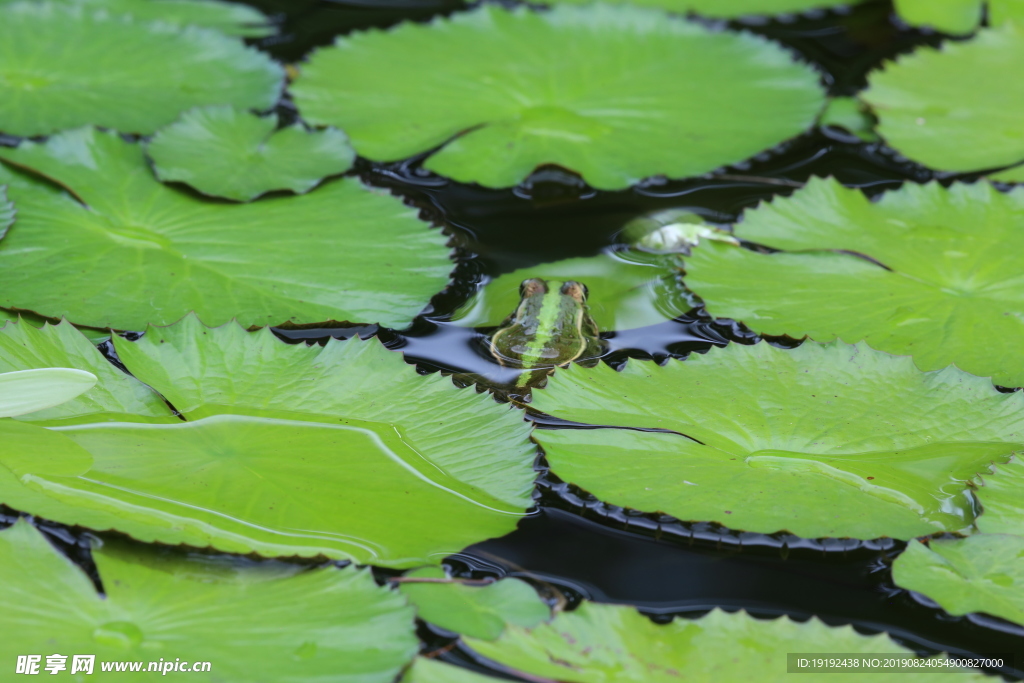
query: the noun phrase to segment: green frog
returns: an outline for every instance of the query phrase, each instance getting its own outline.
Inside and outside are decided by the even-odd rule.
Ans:
[[[590,315],[586,304],[587,290],[583,284],[573,281],[558,281],[529,278],[520,285],[520,303],[502,326],[491,335],[489,347],[491,353],[500,365],[523,369],[514,386],[520,388],[539,385],[557,367],[563,367],[576,360],[594,358],[601,354],[603,347],[596,324]]]

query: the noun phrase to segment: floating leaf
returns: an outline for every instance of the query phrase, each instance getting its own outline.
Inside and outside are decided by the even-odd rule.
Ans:
[[[926,595],[952,615],[983,612],[1024,625],[1024,536],[1000,534],[980,534],[957,540],[932,540],[927,546],[914,540],[893,564],[893,580],[897,585]]]
[[[148,323],[171,324],[192,310],[210,325],[236,319],[245,326],[344,320],[404,327],[446,283],[451,266],[444,236],[424,223],[397,198],[364,186],[357,179],[343,178],[305,196],[274,198],[250,205],[205,202],[166,186],[152,177],[139,146],[125,142],[114,134],[81,129],[54,136],[44,144],[24,142],[16,149],[0,149],[0,158],[26,167],[67,187],[86,207],[44,182],[17,171],[0,168],[0,177],[19,206],[18,224],[0,244],[0,268],[5,274],[0,304],[95,327],[140,330]]]
[[[390,683],[417,651],[412,612],[397,593],[377,586],[369,570],[330,567],[289,574],[269,565],[224,570],[200,559],[185,559],[167,552],[111,540],[92,552],[106,595],[98,595],[88,575],[54,550],[28,522],[21,520],[0,534],[0,619],[5,635],[0,644],[0,658],[13,668],[18,655],[43,654],[39,673],[45,674],[46,656],[55,653],[67,655],[65,677],[71,672],[74,654],[95,654],[92,674],[105,681],[101,663],[127,660],[175,663],[211,662],[208,678],[263,683],[294,683],[324,679],[348,683]],[[171,669],[128,676],[131,681],[160,681]]]
[[[469,670],[424,657],[418,657],[402,679],[400,683],[493,683],[496,679],[492,677],[479,674]]]
[[[674,12],[692,12],[712,17],[735,18],[754,15],[789,14],[842,6],[855,3],[860,0],[600,0],[612,4],[629,4],[638,6],[659,8]],[[592,4],[596,0],[544,0],[549,4],[573,4],[577,5]]]
[[[983,513],[977,518],[976,525],[981,532],[995,534],[1014,534],[1024,536],[1024,462],[1017,456],[1006,463],[994,466],[991,475],[986,474],[981,477],[981,484],[977,490],[976,494],[982,505]]]
[[[1001,182],[1010,183],[1024,183],[1024,165],[1019,165],[997,173],[989,174],[990,179]]]
[[[980,24],[984,13],[982,0],[942,0],[937,2],[933,0],[894,0],[894,6],[901,19],[912,26],[927,26],[942,32],[952,34],[965,34],[973,32]]]
[[[6,187],[0,185],[0,240],[4,237],[15,219],[16,211],[13,203],[8,200],[7,195]]]
[[[767,254],[716,243],[700,245],[686,261],[686,284],[701,297],[712,315],[738,319],[760,333],[771,335],[808,336],[817,341],[867,341],[872,347],[895,354],[910,354],[923,371],[952,365],[1007,386],[1024,386],[1024,361],[1018,343],[1024,332],[1024,191],[1000,193],[985,183],[951,186],[907,184],[872,203],[858,190],[845,188],[834,180],[813,179],[790,198],[778,198],[747,213],[736,229],[737,237],[785,251]]]
[[[262,37],[274,34],[275,28],[269,25],[267,17],[258,10],[244,4],[214,0],[60,0],[65,4],[78,4],[87,9],[101,9],[113,14],[128,14],[141,21],[155,21],[180,27],[189,25],[213,29],[225,34],[249,37]],[[12,4],[21,0],[0,0],[0,6]]]
[[[0,330],[0,372],[14,372],[41,368],[64,367],[86,371],[98,378],[96,385],[76,398],[52,408],[21,416],[21,420],[34,422],[63,421],[81,419],[93,421],[137,419],[143,421],[163,420],[173,422],[178,421],[164,402],[153,390],[117,369],[98,352],[95,346],[70,324],[46,325],[39,329],[23,322],[8,324]]]
[[[199,105],[230,104],[245,108],[265,109],[276,103],[283,85],[283,69],[262,53],[218,32],[201,28],[140,21],[77,4],[22,2],[0,6],[0,109],[0,132],[23,136],[44,135],[90,123],[132,133],[149,133],[175,119],[179,112]]]
[[[659,323],[683,314],[691,308],[680,280],[679,263],[675,256],[649,254],[638,251],[610,251],[595,257],[574,258],[525,268],[501,275],[491,282],[454,314],[454,320],[460,325],[476,327],[498,326],[515,310],[520,300],[519,286],[527,278],[539,278],[551,281],[575,280],[585,284],[588,290],[587,303],[590,313],[601,330],[625,330]]]
[[[590,369],[574,366],[557,372],[545,391],[534,392],[532,407],[565,420],[626,429],[542,430],[534,433],[555,473],[609,503],[689,520],[715,521],[735,529],[766,533],[785,530],[804,537],[909,538],[938,531],[966,529],[973,520],[973,502],[965,481],[1024,447],[1024,395],[1001,394],[986,381],[953,368],[922,374],[908,358],[890,356],[861,345],[806,343],[793,350],[781,350],[763,342],[752,346],[732,345],[662,367],[649,362],[630,361],[620,373],[605,365]]]
[[[895,0],[894,7],[902,20],[913,26],[927,26],[942,32],[952,34],[969,34],[978,28],[987,8],[988,22],[990,26],[1000,26],[1008,21],[1021,21],[1024,17],[1024,4],[1019,0],[990,0],[986,2],[979,0],[943,0],[939,2],[932,0]]]
[[[945,41],[939,49],[924,47],[869,76],[869,88],[860,96],[873,107],[879,119],[878,131],[889,144],[911,159],[940,170],[960,172],[982,170],[1024,162],[1024,141],[1018,112],[1024,100],[1024,82],[1019,76],[1019,65],[1024,62],[1024,23],[1009,22],[1000,28],[981,30],[973,40],[962,42]]]
[[[299,123],[277,131],[277,115],[262,117],[225,106],[190,110],[174,123],[160,130],[149,144],[147,150],[155,165],[154,169],[160,180],[185,182],[205,194],[246,202],[272,190],[289,190],[301,194],[313,189],[325,177],[343,173],[351,168],[355,155],[343,133],[334,129],[308,131]]]
[[[420,618],[443,628],[467,636],[491,641],[500,636],[507,624],[530,628],[551,617],[550,609],[529,584],[514,578],[508,578],[483,586],[468,585],[456,579],[449,579],[443,570],[435,567],[422,569],[407,573],[400,585],[400,590],[416,608]],[[416,582],[417,579],[449,580],[447,583],[427,582]]]
[[[0,308],[0,329],[8,322],[14,322],[23,321],[35,327],[40,328],[49,323],[54,323],[59,321],[51,320],[30,312],[24,311],[16,311]],[[79,331],[94,344],[100,344],[110,339],[111,336],[109,331],[95,329],[83,327],[78,327]]]
[[[96,376],[86,371],[67,368],[40,368],[28,370],[0,373],[0,418],[18,416],[54,407],[71,400],[92,388],[98,381]]]
[[[534,451],[520,414],[471,391],[460,392],[443,376],[422,376],[376,340],[329,343],[326,347],[288,346],[267,330],[251,334],[234,324],[210,330],[191,317],[170,328],[151,328],[138,343],[115,339],[119,357],[137,379],[122,376],[142,390],[151,385],[179,411],[181,416],[108,415],[90,420],[84,396],[56,409],[61,421],[34,419],[35,429],[47,435],[46,452],[62,449],[77,460],[83,448],[93,464],[79,475],[54,476],[60,457],[35,470],[27,454],[44,451],[43,444],[0,452],[0,462],[18,477],[0,477],[0,502],[48,519],[100,530],[115,529],[142,540],[281,556],[326,556],[401,568],[429,564],[478,541],[510,532],[531,502]],[[0,348],[24,343],[32,357],[73,356],[87,346],[94,357],[66,366],[89,366],[102,357],[68,325],[38,331],[22,324],[0,330]],[[0,443],[12,433],[31,440],[30,426],[0,419]],[[93,391],[106,390],[105,376]]]
[[[823,127],[843,129],[855,135],[862,140],[868,142],[876,141],[878,137],[873,130],[874,123],[864,104],[855,98],[851,97],[839,97],[830,99],[828,104],[819,121],[819,125]]]
[[[442,147],[425,160],[426,168],[454,179],[494,187],[515,186],[539,166],[553,163],[580,173],[593,187],[618,190],[649,176],[692,177],[740,161],[796,135],[813,123],[824,101],[816,73],[778,47],[754,35],[716,31],[658,11],[598,4],[587,8],[557,7],[546,13],[488,5],[425,25],[408,23],[388,31],[363,32],[339,38],[335,45],[315,52],[291,90],[307,121],[344,128],[360,155],[373,160],[393,161]]]
[[[849,626],[831,628],[815,618],[801,623],[782,617],[772,620],[756,619],[742,612],[730,613],[715,609],[700,619],[676,619],[665,625],[657,625],[631,607],[584,602],[576,611],[561,613],[552,621],[532,629],[511,626],[497,642],[467,639],[467,644],[478,653],[511,669],[567,683],[669,683],[682,680],[783,682],[793,679],[787,672],[787,652],[852,653],[901,653],[910,658],[915,655],[883,635],[863,636]],[[930,669],[927,673],[903,672],[889,676],[876,672],[878,681],[986,681],[982,674],[936,673]]]

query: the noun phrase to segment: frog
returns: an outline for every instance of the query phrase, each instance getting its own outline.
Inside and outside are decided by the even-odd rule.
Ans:
[[[573,361],[595,359],[601,355],[603,346],[598,327],[591,316],[586,302],[588,293],[584,284],[574,281],[561,281],[530,278],[520,284],[520,302],[516,309],[488,339],[488,349],[493,359],[503,366],[524,369],[514,384],[517,389],[532,388],[543,384],[556,367],[564,367]]]

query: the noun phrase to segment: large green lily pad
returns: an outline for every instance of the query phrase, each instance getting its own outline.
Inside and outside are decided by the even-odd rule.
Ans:
[[[330,343],[325,348],[284,345],[268,330],[250,334],[234,324],[211,330],[192,317],[170,328],[151,328],[139,342],[116,341],[119,357],[134,375],[112,383],[105,374],[94,389],[44,415],[0,421],[0,439],[13,444],[0,455],[0,502],[45,518],[99,530],[113,529],[143,540],[280,556],[324,556],[397,567],[432,564],[472,543],[510,532],[531,502],[534,450],[520,414],[474,392],[457,390],[446,377],[422,376],[375,340]],[[0,330],[0,349],[15,348],[11,363],[29,367],[62,355],[64,367],[93,368],[103,358],[67,324],[39,331],[21,324]],[[158,402],[155,389],[181,413],[178,419],[163,402],[118,414],[144,391]],[[35,453],[47,453],[47,459],[34,462]]]
[[[532,629],[511,626],[497,642],[467,639],[467,644],[480,655],[513,669],[549,680],[571,683],[675,683],[681,680],[791,682],[786,653],[893,653],[913,657],[912,653],[881,634],[865,637],[849,626],[833,628],[814,618],[802,623],[783,617],[773,620],[754,619],[743,612],[729,613],[717,609],[697,620],[677,619],[666,625],[657,625],[631,607],[584,602],[576,611],[559,614],[554,620]],[[891,682],[906,681],[985,681],[981,674],[927,672],[875,673],[871,680]]]
[[[607,366],[559,370],[544,391],[534,392],[532,407],[562,419],[610,427],[603,429],[542,430],[534,433],[555,473],[607,502],[644,511],[667,513],[683,520],[714,521],[736,529],[766,533],[786,531],[805,537],[909,538],[938,531],[966,529],[973,521],[974,505],[965,483],[994,462],[1005,462],[1013,452],[1024,449],[1024,395],[1000,394],[989,382],[952,368],[930,373],[919,372],[909,358],[891,356],[860,345],[806,343],[790,351],[761,343],[752,346],[732,345],[660,367],[651,362],[630,361],[620,373]]]
[[[601,0],[611,4],[628,4],[647,7],[659,8],[675,12],[692,12],[711,17],[734,18],[752,15],[767,15],[804,12],[810,10],[837,7],[854,3],[860,0]],[[592,4],[595,0],[544,0],[549,4],[573,4],[577,5]]]
[[[983,512],[978,518],[976,523],[979,530],[986,533],[999,534],[1014,534],[1024,536],[1024,461],[1019,457],[1015,457],[1006,463],[994,466],[991,474],[983,474],[980,478],[980,484],[975,493],[982,505]]]
[[[202,561],[112,540],[92,552],[106,596],[98,595],[88,575],[53,549],[28,522],[21,520],[0,535],[0,622],[6,635],[0,643],[0,656],[13,672],[18,655],[43,654],[38,673],[46,675],[47,656],[57,652],[66,656],[63,678],[69,676],[75,663],[72,655],[95,654],[91,676],[80,670],[73,680],[167,681],[168,672],[102,673],[103,663],[130,660],[145,662],[210,662],[209,673],[189,671],[185,676],[264,683],[294,683],[325,679],[347,683],[390,683],[415,654],[419,646],[413,632],[413,613],[397,593],[377,586],[368,570],[330,567],[296,573],[272,566],[227,569]]]
[[[517,184],[539,166],[553,163],[580,173],[592,187],[618,190],[651,175],[682,177],[701,174],[744,159],[800,133],[813,123],[825,101],[815,72],[777,46],[752,35],[717,31],[655,10],[600,4],[588,7],[557,7],[545,12],[488,5],[425,25],[408,23],[391,30],[359,33],[339,38],[335,45],[315,52],[291,90],[307,122],[338,126],[347,132],[360,155],[377,161],[393,161],[442,147],[425,160],[426,168],[459,181],[501,188]]]
[[[173,23],[147,22],[94,9],[89,4],[20,2],[0,6],[0,132],[26,136],[50,134],[65,129],[90,124],[136,133],[148,133],[174,120],[181,111],[200,105],[229,104],[246,108],[266,109],[276,103],[283,85],[283,69],[264,54],[218,32],[191,26],[183,28]]]
[[[490,282],[453,315],[459,325],[478,327],[498,326],[515,310],[520,300],[519,286],[527,278],[540,278],[551,281],[577,280],[587,286],[588,291],[587,304],[591,315],[601,330],[624,330],[656,324],[679,316],[690,309],[680,277],[680,261],[675,255],[616,250],[593,257],[573,258],[529,267],[501,275]]]
[[[907,157],[936,169],[963,172],[1003,167],[1024,161],[1024,138],[1018,113],[1024,102],[1024,82],[1019,77],[1019,66],[1024,60],[1024,23],[1008,22],[1000,27],[980,31],[972,40],[964,42],[947,41],[937,49],[923,47],[869,76],[869,88],[861,95],[874,109],[879,119],[878,131],[889,144]]]
[[[193,26],[214,29],[224,34],[248,37],[260,37],[272,35],[276,29],[268,23],[268,18],[258,10],[245,4],[215,0],[59,0],[65,4],[77,4],[86,9],[101,9],[113,14],[126,14],[143,21],[155,21],[180,27]],[[18,0],[0,0],[0,7],[22,1]]]
[[[24,142],[16,149],[0,149],[0,159],[25,167],[66,187],[74,198],[32,175],[0,166],[0,179],[18,206],[18,221],[0,243],[0,269],[5,273],[0,306],[23,309],[93,327],[140,330],[148,323],[171,324],[192,310],[210,325],[236,319],[245,326],[328,321],[376,322],[396,328],[407,325],[447,281],[451,266],[445,236],[418,219],[416,211],[384,192],[373,190],[348,177],[303,196],[274,198],[250,205],[206,202],[162,184],[152,176],[141,149],[111,133],[80,129],[52,137],[44,144]]]
[[[1024,333],[1024,191],[1000,193],[985,183],[953,185],[947,189],[937,184],[908,184],[872,203],[858,190],[845,188],[834,180],[814,179],[789,198],[778,198],[747,213],[735,230],[738,237],[785,251],[769,254],[716,243],[701,244],[686,261],[686,285],[704,300],[710,314],[738,319],[757,331],[769,335],[809,336],[815,340],[867,341],[872,347],[895,354],[910,354],[923,371],[952,365],[1007,386],[1024,386],[1024,361],[1018,341]]]
[[[431,567],[408,572],[401,580],[400,590],[415,607],[420,618],[443,628],[466,636],[489,640],[498,638],[508,624],[530,628],[551,617],[551,611],[528,583],[514,578],[503,579],[486,585],[473,585],[448,577],[441,568]]]
[[[312,189],[326,177],[343,173],[351,168],[355,155],[345,135],[337,130],[308,131],[299,123],[277,131],[278,120],[276,115],[264,117],[224,106],[192,109],[174,123],[160,130],[147,146],[147,151],[154,163],[154,171],[161,180],[185,182],[205,194],[247,202],[272,190],[290,190],[300,195]]]
[[[932,540],[927,546],[914,540],[893,564],[893,580],[898,586],[924,594],[938,603],[950,614],[959,615],[975,612],[983,612],[1024,625],[1024,536],[1001,534],[980,534],[957,540]]]

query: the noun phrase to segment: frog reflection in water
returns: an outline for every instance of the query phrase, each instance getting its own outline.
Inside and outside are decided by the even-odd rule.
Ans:
[[[573,281],[547,281],[537,278],[524,280],[520,287],[521,302],[503,325],[490,336],[489,351],[500,365],[523,369],[515,384],[517,388],[533,387],[542,384],[555,367],[564,366],[575,360],[596,358],[601,354],[603,347],[596,324],[590,315],[586,304],[587,290],[581,283]]]

